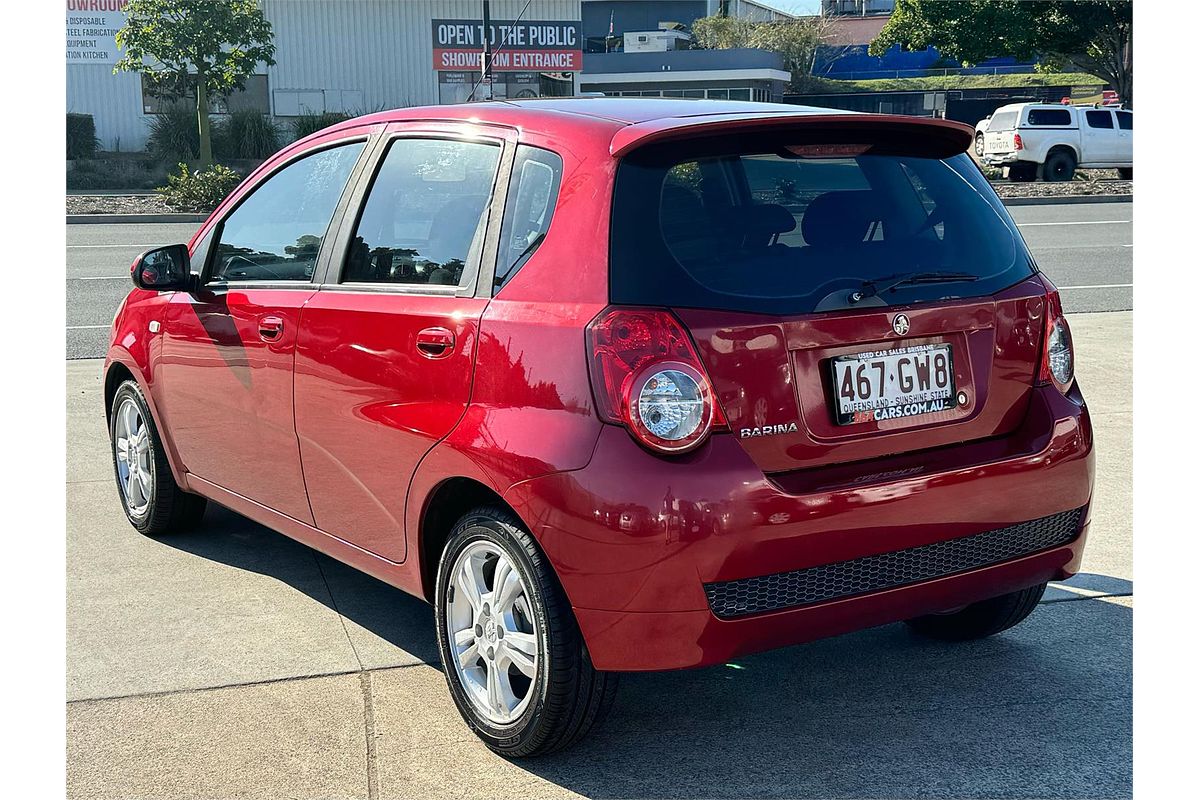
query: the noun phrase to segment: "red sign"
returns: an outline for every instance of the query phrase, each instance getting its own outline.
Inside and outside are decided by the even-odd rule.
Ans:
[[[435,71],[480,71],[485,38],[491,51],[491,67],[494,72],[574,72],[582,70],[582,46],[579,21],[493,21],[487,31],[479,20],[434,19],[432,27],[433,49],[433,67]]]
[[[545,50],[537,51],[512,51],[502,50],[492,54],[492,70],[496,72],[541,71],[578,71],[582,69],[582,51]],[[445,49],[434,49],[434,69],[440,71],[479,70],[483,53],[479,50]]]

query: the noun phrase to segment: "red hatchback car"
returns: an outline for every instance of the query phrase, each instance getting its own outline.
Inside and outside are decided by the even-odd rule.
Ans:
[[[686,668],[904,619],[919,633],[954,640],[990,635],[1018,623],[1034,609],[1046,585],[1078,570],[1089,518],[1094,466],[1090,417],[1073,375],[1072,343],[1056,289],[1039,271],[1009,215],[965,151],[973,130],[945,121],[749,103],[592,98],[394,110],[344,122],[289,146],[258,169],[213,214],[189,243],[147,252],[133,266],[134,288],[115,317],[106,365],[105,400],[121,502],[134,528],[155,536],[194,525],[210,499],[433,603],[444,674],[465,721],[492,748],[511,757],[555,750],[580,739],[611,705],[618,672]]]

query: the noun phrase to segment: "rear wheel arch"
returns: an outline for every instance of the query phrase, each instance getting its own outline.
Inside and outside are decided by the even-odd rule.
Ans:
[[[492,506],[509,511],[519,520],[521,516],[493,489],[475,479],[460,476],[447,479],[438,484],[428,495],[420,519],[418,548],[422,597],[432,604],[434,598],[439,561],[450,535],[458,521],[467,513],[482,506]]]

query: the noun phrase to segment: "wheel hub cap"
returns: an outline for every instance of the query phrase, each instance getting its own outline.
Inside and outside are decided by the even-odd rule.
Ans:
[[[479,541],[471,544],[458,556],[452,568],[446,608],[446,628],[453,655],[453,666],[466,695],[477,712],[492,724],[503,725],[512,723],[525,711],[532,697],[541,660],[539,640],[534,625],[527,587],[509,557],[499,548],[489,542]]]
[[[148,512],[153,496],[153,487],[149,433],[146,428],[145,421],[137,404],[131,398],[125,398],[115,413],[113,446],[117,464],[117,474],[120,491],[130,513],[135,516],[141,516]]]

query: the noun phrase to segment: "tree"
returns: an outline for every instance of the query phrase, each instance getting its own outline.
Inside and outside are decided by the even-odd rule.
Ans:
[[[1132,108],[1133,94],[1132,63],[1132,3],[1127,0],[897,0],[894,14],[870,46],[871,55],[881,55],[895,44],[918,50],[933,46],[945,55],[969,65],[993,57],[1039,58],[1039,68],[1054,70],[1070,65],[1108,80],[1124,103]]]
[[[820,17],[758,22],[718,15],[696,19],[692,26],[693,39],[697,47],[704,49],[758,48],[783,55],[786,69],[792,73],[793,83],[811,72],[818,48],[828,33],[826,20]]]
[[[195,97],[199,135],[201,167],[212,164],[212,150],[209,108],[211,98],[244,88],[246,79],[253,74],[258,64],[274,65],[273,31],[254,0],[129,0],[125,7],[126,24],[116,35],[116,42],[124,52],[113,72],[128,71],[146,74],[155,90],[167,96]]]

